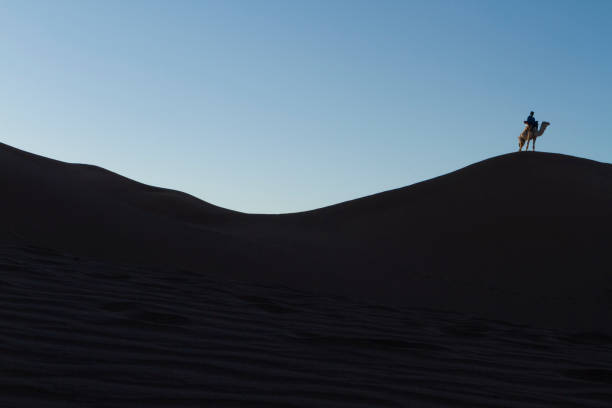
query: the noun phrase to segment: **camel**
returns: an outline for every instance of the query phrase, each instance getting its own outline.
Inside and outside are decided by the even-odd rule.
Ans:
[[[519,152],[521,151],[526,141],[527,145],[524,151],[528,151],[529,143],[533,139],[532,150],[535,151],[535,144],[536,138],[542,136],[546,129],[551,123],[543,121],[539,129],[531,130],[530,129],[528,124],[524,130],[519,136],[518,141],[519,139]]]

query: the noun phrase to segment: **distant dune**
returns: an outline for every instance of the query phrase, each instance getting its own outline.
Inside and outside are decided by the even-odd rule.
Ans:
[[[220,208],[181,192],[148,186],[94,166],[62,163],[0,144],[0,303],[0,371],[0,406],[90,407],[259,407],[362,407],[381,406],[455,407],[477,406],[550,407],[567,406],[606,407],[612,398],[612,328],[609,323],[612,306],[612,165],[568,156],[533,152],[497,156],[432,180],[311,211],[279,215],[250,215]]]
[[[69,253],[109,261],[182,268],[256,282],[274,283],[377,302],[475,313],[482,316],[543,326],[607,330],[607,317],[612,300],[611,248],[612,206],[612,165],[558,154],[526,152],[498,156],[418,184],[303,213],[276,215],[250,215],[220,208],[181,192],[148,186],[94,166],[59,162],[0,144],[0,185],[3,190],[1,232],[7,240],[16,240]]]

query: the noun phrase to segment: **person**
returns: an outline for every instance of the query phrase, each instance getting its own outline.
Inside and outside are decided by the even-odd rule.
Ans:
[[[534,112],[532,111],[531,110],[530,114],[525,122],[528,126],[529,124],[530,129],[534,129],[535,128],[537,129],[538,124],[534,117]]]

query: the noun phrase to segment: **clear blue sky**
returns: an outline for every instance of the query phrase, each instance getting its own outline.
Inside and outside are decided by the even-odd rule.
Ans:
[[[514,151],[527,114],[535,109],[537,119],[553,123],[537,146],[539,150],[558,152],[610,162],[612,151],[612,1],[370,1],[346,0],[261,1],[115,0],[36,1],[20,0],[0,2],[0,140],[10,145],[59,160],[96,164],[142,182],[184,191],[217,205],[240,211],[274,213],[312,209],[424,180],[492,156]]]

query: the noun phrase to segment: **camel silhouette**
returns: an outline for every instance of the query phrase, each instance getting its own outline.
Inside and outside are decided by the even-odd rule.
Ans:
[[[531,129],[529,125],[526,126],[523,132],[519,135],[518,139],[519,143],[519,152],[521,151],[526,141],[527,143],[525,150],[526,152],[529,147],[529,142],[533,140],[532,149],[535,152],[535,146],[536,138],[542,136],[546,129],[551,123],[543,121],[541,124],[540,128]]]

